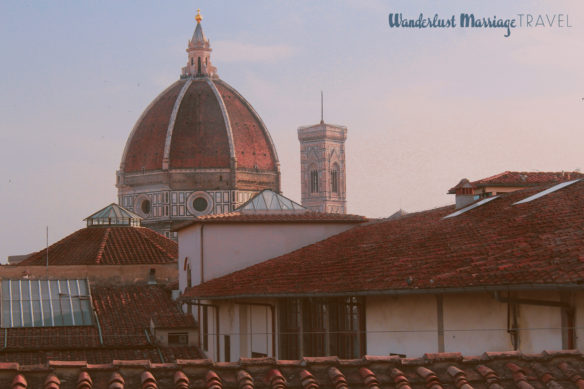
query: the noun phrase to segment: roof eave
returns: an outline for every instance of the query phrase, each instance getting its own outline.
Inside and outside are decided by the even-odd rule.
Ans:
[[[533,284],[499,285],[475,286],[447,288],[449,287],[435,288],[419,288],[349,291],[329,292],[279,293],[257,294],[244,294],[213,296],[183,296],[178,299],[182,302],[186,302],[196,300],[216,300],[239,299],[281,298],[298,297],[331,297],[354,296],[396,295],[442,294],[448,294],[466,292],[487,292],[510,291],[543,290],[556,290],[560,289],[565,290],[584,289],[584,284],[578,283],[562,284]]]

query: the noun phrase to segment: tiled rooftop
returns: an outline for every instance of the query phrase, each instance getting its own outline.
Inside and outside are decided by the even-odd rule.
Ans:
[[[78,230],[50,246],[48,250],[49,254],[49,265],[123,265],[146,264],[159,264],[176,262],[178,254],[178,246],[175,242],[147,228],[123,226],[125,227],[90,227]],[[41,266],[46,265],[47,249],[42,249],[17,265],[22,266],[34,265]]]
[[[464,356],[458,353],[426,354],[419,358],[382,357],[368,356],[355,360],[340,360],[335,357],[305,358],[297,361],[274,360],[269,358],[255,359],[241,359],[237,362],[227,363],[214,363],[209,360],[178,360],[174,363],[157,364],[147,360],[116,360],[106,364],[92,365],[84,361],[74,362],[63,362],[56,360],[41,365],[25,366],[14,363],[0,363],[0,387],[13,389],[32,388],[70,389],[95,388],[122,389],[126,388],[175,389],[197,388],[202,389],[260,389],[457,389],[583,389],[584,360],[578,351],[544,352],[540,354],[525,355],[518,352],[486,353],[481,356]]]
[[[196,328],[195,321],[191,315],[184,314],[170,298],[170,293],[164,287],[157,285],[144,285],[140,286],[98,287],[92,286],[91,290],[93,301],[99,324],[91,326],[76,326],[29,328],[6,328],[4,346],[0,351],[0,362],[18,362],[22,364],[41,364],[51,360],[82,360],[92,363],[109,363],[115,359],[147,359],[156,362],[173,361],[179,358],[195,358],[203,356],[198,349],[191,347],[156,347],[145,331],[149,328],[151,318],[155,318],[160,328],[173,329]]]
[[[584,180],[532,201],[518,206],[512,204],[545,188],[531,188],[506,194],[488,203],[455,217],[443,219],[454,211],[454,205],[407,215],[397,220],[389,220],[360,226],[287,254],[213,280],[187,290],[185,298],[201,297],[210,298],[309,295],[376,293],[419,293],[439,288],[489,288],[518,287],[541,288],[563,286],[577,287],[584,283]]]
[[[471,182],[470,183],[471,187],[476,188],[488,186],[495,186],[524,187],[555,184],[566,181],[582,178],[584,178],[584,173],[578,172],[518,172],[506,171],[496,175]],[[460,184],[450,189],[448,193],[454,194],[456,189]]]

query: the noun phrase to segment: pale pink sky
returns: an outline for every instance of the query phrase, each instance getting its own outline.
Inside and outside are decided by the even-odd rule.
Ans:
[[[445,192],[462,178],[476,179],[508,170],[545,171],[584,169],[584,5],[578,1],[492,1],[470,6],[468,1],[398,1],[247,2],[209,1],[176,1],[171,8],[157,1],[105,1],[93,4],[73,2],[41,3],[10,1],[0,3],[0,49],[4,55],[0,65],[0,201],[4,208],[0,239],[0,258],[43,248],[45,228],[49,224],[51,243],[84,226],[82,219],[116,199],[115,174],[127,136],[140,113],[154,97],[177,78],[186,59],[184,49],[194,27],[194,10],[201,7],[204,27],[214,49],[213,59],[220,76],[245,96],[264,119],[274,139],[281,162],[284,194],[299,201],[299,150],[296,127],[319,121],[321,88],[325,94],[325,121],[348,126],[347,156],[349,212],[374,217],[388,216],[400,208],[411,212],[454,202]],[[568,14],[572,28],[514,29],[508,39],[498,30],[392,30],[387,25],[388,12],[402,12],[408,16],[473,12],[479,16],[516,17],[516,13]]]

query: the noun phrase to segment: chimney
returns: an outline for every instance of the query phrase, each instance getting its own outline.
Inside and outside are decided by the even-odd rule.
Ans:
[[[464,178],[454,187],[456,208],[457,209],[463,208],[472,203],[478,199],[478,195],[475,195],[473,186],[470,183],[468,179]]]

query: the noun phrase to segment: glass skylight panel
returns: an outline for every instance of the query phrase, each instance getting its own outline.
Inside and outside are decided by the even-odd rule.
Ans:
[[[305,208],[291,200],[270,190],[264,190],[255,196],[236,210],[258,211],[273,211],[294,210],[305,211]]]
[[[267,206],[268,210],[276,210],[280,209],[280,206],[276,196],[271,192],[264,191],[263,193],[262,191],[262,195],[265,199]]]
[[[93,325],[90,291],[86,280],[2,280],[1,319],[2,328],[31,327],[78,326]]]
[[[253,204],[255,208],[256,209],[266,209],[267,207],[264,199],[263,196],[258,196],[253,200]]]
[[[286,198],[280,197],[279,199],[281,204],[281,208],[284,209],[293,209],[293,206],[292,201]]]
[[[529,202],[537,199],[561,189],[579,181],[581,181],[581,179],[576,179],[578,180],[574,180],[561,183],[547,189],[517,202],[513,203],[513,205],[515,205]]]
[[[88,226],[97,225],[126,225],[139,226],[141,218],[137,215],[123,208],[116,204],[111,204],[86,218]]]
[[[458,216],[466,212],[476,208],[485,204],[499,197],[500,196],[494,196],[482,200],[475,203],[469,206],[459,210],[455,212],[444,217],[444,219]]]

